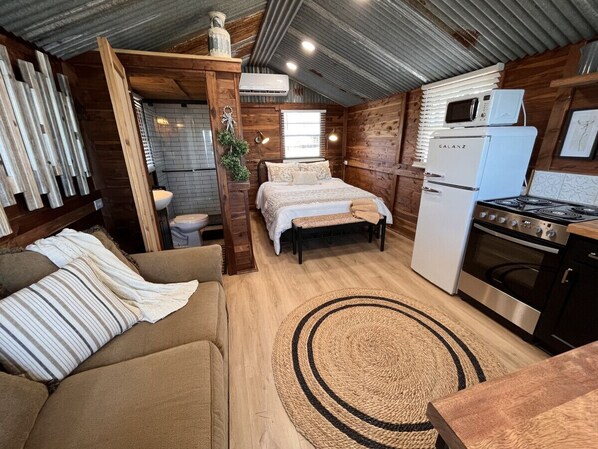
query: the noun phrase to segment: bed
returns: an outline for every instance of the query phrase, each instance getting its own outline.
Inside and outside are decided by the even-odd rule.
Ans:
[[[283,162],[279,160],[270,160],[268,161],[260,161],[258,165],[258,177],[259,187],[256,199],[256,207],[263,215],[270,239],[273,241],[275,253],[280,254],[280,240],[282,233],[291,228],[293,218],[301,217],[350,212],[351,201],[355,199],[370,198],[377,204],[379,214],[386,216],[387,224],[392,224],[392,215],[383,200],[371,193],[359,188],[352,186],[337,178],[321,180],[315,185],[293,185],[283,182],[269,182],[265,162]]]

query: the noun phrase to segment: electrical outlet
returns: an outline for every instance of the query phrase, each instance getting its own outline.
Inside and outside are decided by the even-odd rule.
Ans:
[[[99,210],[99,209],[103,208],[103,201],[100,197],[100,199],[96,199],[94,202],[95,210]]]

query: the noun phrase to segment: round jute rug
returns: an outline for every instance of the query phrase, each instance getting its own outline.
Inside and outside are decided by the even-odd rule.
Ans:
[[[471,334],[439,312],[395,293],[380,290],[346,289],[319,296],[299,307],[286,318],[277,333],[272,360],[275,384],[288,415],[300,432],[316,447],[322,449],[360,448],[393,449],[432,449],[437,435],[425,415],[428,402],[504,373],[497,359]]]

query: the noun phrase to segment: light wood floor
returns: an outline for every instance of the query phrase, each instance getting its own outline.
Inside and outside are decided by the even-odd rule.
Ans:
[[[271,368],[271,351],[278,327],[288,313],[304,302],[317,295],[342,288],[358,287],[386,289],[404,294],[441,310],[451,318],[478,335],[510,371],[523,367],[548,357],[544,352],[526,343],[457,297],[451,297],[409,269],[413,242],[392,232],[387,232],[387,248],[382,254],[374,243],[368,244],[365,236],[346,237],[330,246],[323,240],[310,242],[304,254],[304,263],[299,266],[288,244],[284,245],[280,256],[276,256],[260,216],[253,214],[252,221],[255,254],[259,272],[224,277],[229,316],[230,354],[230,417],[231,449],[312,449],[311,445],[297,432],[287,416],[277,395]]]

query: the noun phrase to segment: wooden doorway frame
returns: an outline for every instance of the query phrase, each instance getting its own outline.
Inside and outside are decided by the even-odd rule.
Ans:
[[[146,163],[130,96],[131,92],[125,69],[114,51],[105,37],[99,36],[97,39],[101,58],[113,108],[126,166],[138,217],[145,249],[149,252],[160,251],[162,247],[158,226],[156,211],[151,192],[151,187],[148,180]]]

